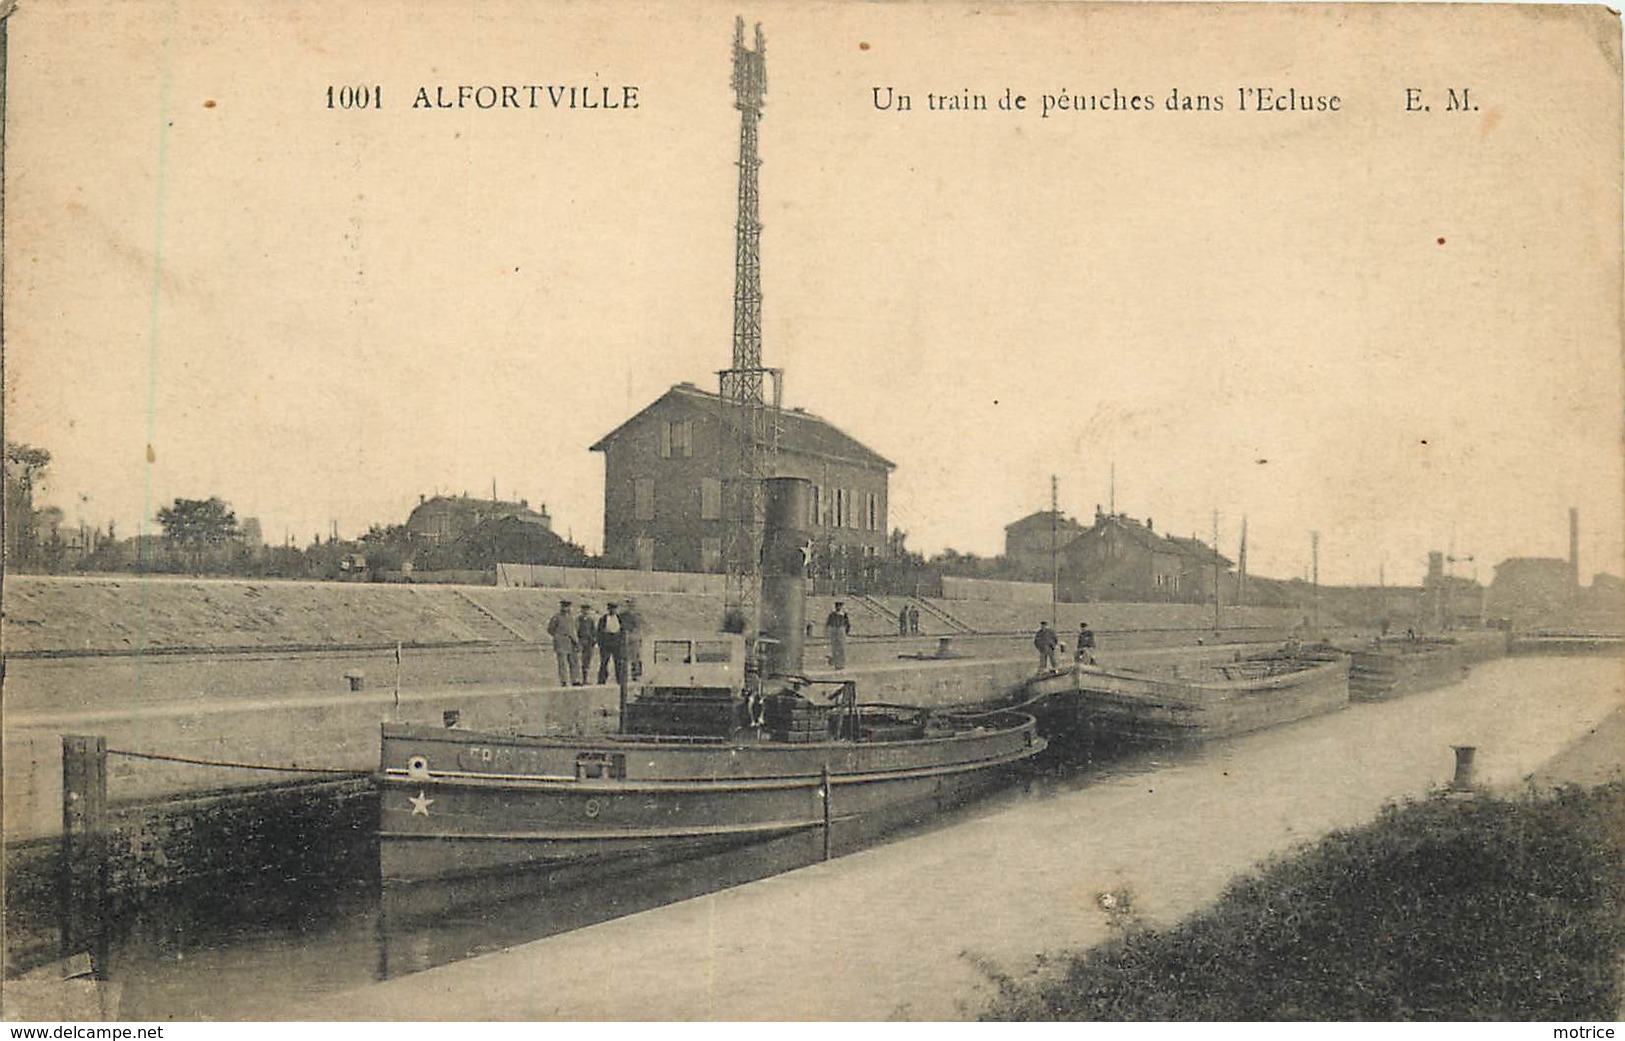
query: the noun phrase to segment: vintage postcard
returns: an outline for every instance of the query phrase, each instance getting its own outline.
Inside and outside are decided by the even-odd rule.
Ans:
[[[1602,5],[613,2],[16,2],[3,12],[4,707],[5,1017],[33,1021],[495,1020],[1543,1020],[1584,1026],[1620,1018],[1625,461],[1622,457],[1622,111],[1620,14]]]

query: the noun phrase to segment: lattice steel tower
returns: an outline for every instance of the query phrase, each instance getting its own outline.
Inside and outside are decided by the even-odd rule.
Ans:
[[[763,479],[773,474],[777,445],[782,372],[762,366],[760,250],[757,131],[766,90],[765,45],[760,24],[755,27],[754,49],[745,47],[743,18],[736,18],[732,81],[740,123],[732,366],[719,372],[719,396],[722,412],[722,449],[719,453],[726,511],[723,553],[726,576],[726,604],[730,620],[752,635],[760,629],[760,562],[763,510]]]

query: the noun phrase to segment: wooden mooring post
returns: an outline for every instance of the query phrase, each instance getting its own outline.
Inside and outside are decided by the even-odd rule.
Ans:
[[[107,746],[104,736],[62,735],[62,821],[60,883],[61,911],[61,954],[64,959],[89,951],[95,978],[106,979],[107,935],[107,857],[108,853]]]
[[[823,821],[823,860],[829,860],[831,856],[832,808],[831,776],[827,761],[822,767],[821,778],[821,786]]]

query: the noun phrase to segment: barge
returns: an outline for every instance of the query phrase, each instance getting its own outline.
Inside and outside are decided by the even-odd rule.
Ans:
[[[1469,667],[1461,648],[1455,641],[1441,638],[1381,638],[1370,645],[1350,652],[1350,695],[1353,700],[1371,701],[1403,696],[1432,689],[1458,681],[1465,675]]]
[[[1034,712],[1046,737],[1090,744],[1182,744],[1234,736],[1341,709],[1349,702],[1349,659],[1344,656],[1285,654],[1134,669],[1085,663],[1035,676],[1018,689],[1014,700],[1020,708]]]

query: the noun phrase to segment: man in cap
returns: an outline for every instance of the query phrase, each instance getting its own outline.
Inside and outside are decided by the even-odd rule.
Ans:
[[[589,681],[592,668],[597,639],[597,616],[589,603],[583,602],[579,607],[579,613],[576,620],[576,629],[578,638],[580,662],[578,683],[584,684]]]
[[[1039,673],[1054,671],[1056,667],[1056,652],[1059,645],[1059,639],[1055,630],[1051,626],[1049,620],[1043,619],[1035,635],[1034,645],[1039,655]]]
[[[637,611],[636,602],[633,597],[629,596],[624,599],[620,615],[623,632],[622,651],[627,678],[634,682],[640,680],[642,675],[641,656],[644,621],[643,616]]]
[[[579,681],[580,675],[579,646],[575,619],[570,610],[572,603],[568,600],[559,600],[559,611],[550,618],[547,628],[556,658],[560,686],[570,686]]]
[[[599,618],[597,624],[597,645],[600,658],[597,681],[600,685],[607,682],[612,662],[617,683],[625,683],[626,673],[623,655],[623,640],[624,634],[617,601],[609,601],[604,615]]]
[[[1093,655],[1093,650],[1095,646],[1095,632],[1089,628],[1087,621],[1080,621],[1080,627],[1077,635],[1074,656],[1075,663],[1093,665],[1095,661]]]

